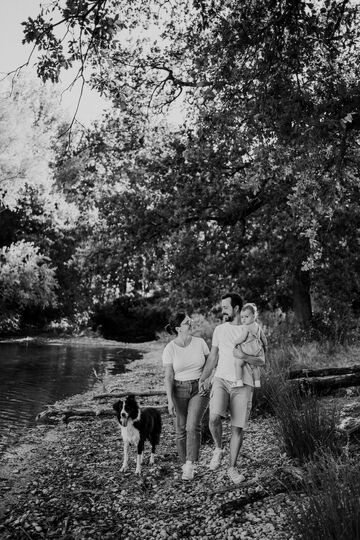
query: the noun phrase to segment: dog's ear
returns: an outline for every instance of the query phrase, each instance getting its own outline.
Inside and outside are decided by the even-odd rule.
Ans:
[[[122,408],[123,402],[120,400],[118,401],[117,402],[113,404],[113,408],[116,412],[120,412],[120,411]]]
[[[129,394],[127,398],[128,401],[130,402],[134,402],[136,401],[135,396],[134,394]]]

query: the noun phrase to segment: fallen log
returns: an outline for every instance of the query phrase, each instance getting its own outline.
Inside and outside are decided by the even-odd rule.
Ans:
[[[115,418],[114,410],[105,408],[101,409],[68,409],[55,408],[53,409],[48,409],[39,413],[36,418],[37,422],[45,424],[67,423],[71,421],[82,420],[93,420],[97,418]],[[154,406],[152,407],[158,410],[162,413],[167,412],[167,407],[163,406]]]
[[[314,393],[318,395],[326,395],[339,389],[354,386],[360,386],[360,372],[351,374],[335,376],[302,378],[289,380],[290,384],[297,387],[301,393]]]
[[[354,366],[338,367],[333,367],[314,369],[308,369],[306,368],[294,370],[290,370],[289,375],[289,379],[321,377],[359,373],[360,373],[360,365],[352,365]]]
[[[158,396],[162,396],[166,395],[166,391],[164,390],[155,390],[153,391],[145,391],[133,392],[125,391],[118,393],[107,393],[94,395],[92,398],[93,400],[104,399],[120,398],[125,397],[129,395],[134,395],[137,397],[145,397]]]

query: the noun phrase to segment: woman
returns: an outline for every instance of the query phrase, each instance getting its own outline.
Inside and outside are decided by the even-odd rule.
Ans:
[[[176,334],[175,338],[167,344],[163,352],[162,358],[165,369],[165,385],[168,402],[169,415],[176,415],[176,438],[178,453],[182,466],[183,473],[182,480],[193,480],[195,469],[194,464],[198,461],[201,441],[201,420],[208,404],[208,395],[199,394],[199,379],[209,351],[207,344],[203,339],[190,334],[192,322],[190,317],[181,312],[172,317],[167,328],[172,334]]]

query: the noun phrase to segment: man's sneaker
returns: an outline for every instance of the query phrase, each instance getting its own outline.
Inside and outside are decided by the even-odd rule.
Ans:
[[[182,480],[193,480],[194,476],[195,470],[194,464],[190,461],[187,461],[182,467],[182,472],[183,470],[182,476]]]
[[[212,458],[209,465],[209,469],[211,470],[215,470],[219,468],[223,455],[223,450],[220,448],[215,448]]]
[[[229,467],[227,473],[230,480],[235,484],[239,484],[245,480],[245,477],[241,474],[239,473],[235,467]]]

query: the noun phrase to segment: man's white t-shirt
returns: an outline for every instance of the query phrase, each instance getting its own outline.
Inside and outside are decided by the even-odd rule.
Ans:
[[[236,341],[239,340],[245,339],[248,333],[245,325],[236,325],[226,322],[216,327],[213,334],[212,345],[218,348],[219,354],[217,367],[215,373],[215,377],[221,378],[232,382],[236,382],[235,363],[233,353]],[[244,376],[244,384],[254,386],[251,368],[245,363]]]
[[[199,379],[201,375],[206,358],[210,352],[205,341],[201,338],[193,336],[188,346],[184,347],[179,346],[173,341],[169,342],[164,349],[162,356],[163,366],[172,365],[174,370],[174,379],[180,381],[185,381]]]

